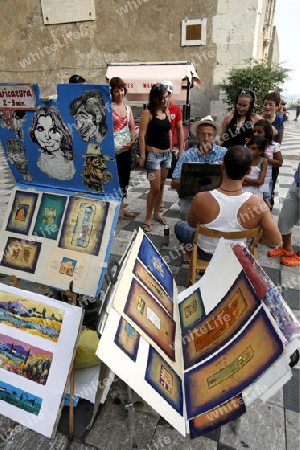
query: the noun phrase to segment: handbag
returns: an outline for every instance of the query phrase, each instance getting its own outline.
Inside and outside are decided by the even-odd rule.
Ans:
[[[128,144],[132,139],[131,133],[128,124],[130,116],[130,111],[131,111],[129,106],[127,106],[127,123],[125,127],[121,130],[114,133],[114,140],[115,152],[117,155],[123,152],[123,145]]]

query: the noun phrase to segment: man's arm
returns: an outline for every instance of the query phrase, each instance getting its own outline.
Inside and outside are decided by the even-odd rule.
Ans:
[[[183,157],[181,155],[180,157],[177,161],[175,168],[172,175],[171,188],[176,190],[178,193],[179,195],[180,185],[180,180],[183,161]]]
[[[278,247],[281,243],[282,241],[282,237],[276,224],[272,216],[271,215],[269,208],[268,207],[262,211],[261,214],[261,219],[259,222],[259,226],[263,229],[263,233],[259,242],[259,243],[263,245],[274,246]]]
[[[171,184],[171,188],[177,191],[178,195],[179,194],[180,188],[180,180],[178,179],[172,178]]]

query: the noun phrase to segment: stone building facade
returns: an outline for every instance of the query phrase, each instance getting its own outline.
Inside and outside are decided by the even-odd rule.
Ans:
[[[190,61],[194,63],[201,82],[201,89],[194,88],[191,92],[191,117],[202,116],[210,113],[220,121],[224,110],[218,85],[231,67],[245,67],[245,60],[251,57],[260,58],[270,54],[274,63],[279,61],[277,35],[273,23],[276,0],[127,0],[68,0],[51,2],[54,8],[61,4],[61,22],[65,22],[65,11],[62,6],[74,10],[78,4],[86,1],[94,6],[95,16],[94,20],[89,20],[51,24],[44,20],[42,6],[44,0],[0,0],[0,22],[2,33],[0,60],[1,81],[37,82],[44,97],[56,93],[56,83],[66,83],[70,75],[77,73],[83,76],[91,83],[105,83],[106,65],[113,62],[154,61]],[[198,21],[195,26],[185,28],[185,24],[193,24]],[[196,45],[189,45],[194,39],[196,37]],[[188,40],[183,43],[183,32]]]

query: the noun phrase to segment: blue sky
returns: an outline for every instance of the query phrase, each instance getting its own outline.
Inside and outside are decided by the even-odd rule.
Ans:
[[[276,3],[275,16],[275,20],[274,22],[276,26],[279,39],[279,45],[280,57],[279,61],[283,67],[294,70],[290,74],[290,80],[285,83],[284,88],[284,95],[289,96],[294,95],[300,97],[300,66],[299,43],[299,31],[300,9],[300,0],[277,0]]]

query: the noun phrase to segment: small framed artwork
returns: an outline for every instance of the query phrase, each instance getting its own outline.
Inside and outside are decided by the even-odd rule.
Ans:
[[[61,226],[61,222],[64,211],[67,198],[66,196],[61,196],[44,193],[42,196],[41,203],[38,212],[33,232],[33,234],[37,236],[41,236],[45,238],[56,240],[59,231]]]
[[[8,231],[28,235],[29,231],[32,221],[32,219],[35,208],[38,195],[37,193],[29,192],[16,191],[14,200],[13,201],[12,209],[7,223],[6,230]]]
[[[41,242],[35,242],[19,239],[20,238],[9,237],[6,244],[1,263],[1,265],[7,267],[20,270],[31,273],[35,273],[37,261],[40,253],[41,247]]]

